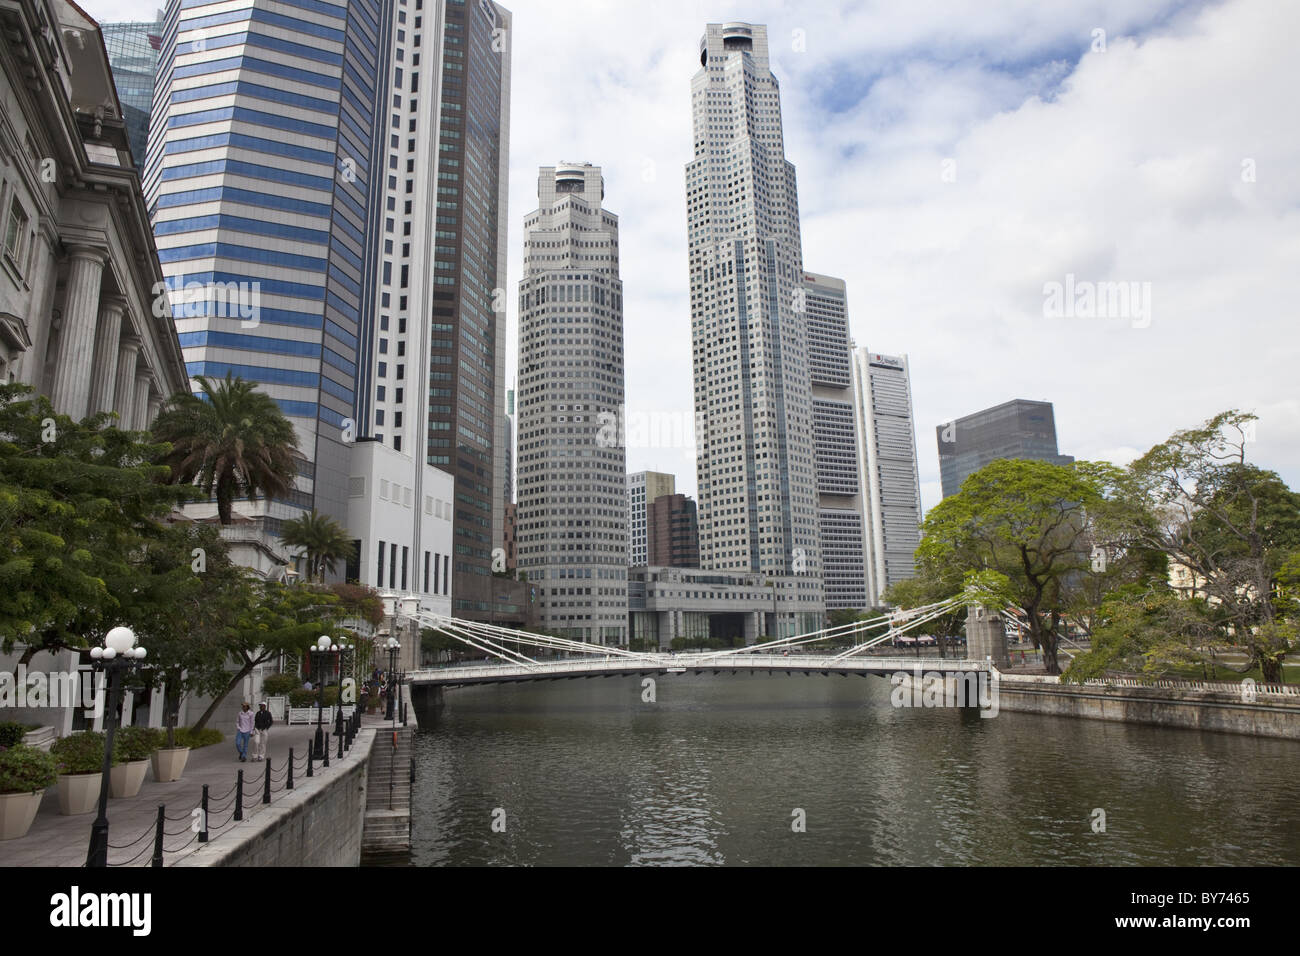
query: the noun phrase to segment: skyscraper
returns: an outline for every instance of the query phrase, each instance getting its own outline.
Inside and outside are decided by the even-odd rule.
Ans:
[[[863,491],[866,537],[863,550],[866,568],[867,606],[880,606],[886,588],[915,574],[914,553],[920,541],[921,503],[908,357],[881,355],[864,348],[852,352],[852,372],[860,483]]]
[[[517,605],[523,588],[511,589],[491,578],[493,552],[504,545],[506,338],[509,138],[512,14],[491,0],[430,0],[429,6],[445,18],[440,42],[425,45],[442,52],[437,72],[437,144],[429,144],[430,157],[437,157],[436,206],[432,307],[423,316],[431,325],[427,428],[429,464],[449,470],[456,478],[454,574],[454,609],[457,617],[503,621],[500,595],[514,592],[510,600]],[[420,49],[412,47],[408,61],[412,89],[417,90],[420,70]],[[417,8],[411,15],[418,24],[421,14]]]
[[[138,171],[143,171],[146,164],[146,151],[162,35],[162,16],[155,22],[125,22],[101,24],[101,30],[128,134],[134,163]]]
[[[752,571],[789,578],[788,593],[824,607],[813,438],[812,394],[805,318],[796,298],[804,277],[795,169],[784,155],[779,85],[769,68],[766,26],[743,23],[709,24],[700,46],[701,69],[693,78],[694,158],[686,167],[701,562],[704,569]],[[793,625],[815,624],[818,612]]]
[[[619,262],[618,218],[604,208],[604,181],[599,168],[583,162],[541,168],[538,187],[539,208],[525,218],[524,274],[519,287],[520,319],[518,406],[517,563],[539,592],[541,625],[574,638],[604,644],[626,644],[628,627],[625,450],[603,421],[617,419],[624,400],[623,309]]]
[[[234,10],[226,4],[169,1],[164,23],[144,188],[188,373],[222,379],[229,373],[254,382],[273,397],[294,424],[303,458],[295,489],[282,501],[237,504],[239,510],[262,521],[269,535],[278,535],[280,521],[314,509],[346,524],[358,365],[358,343],[374,280],[375,176],[388,111],[382,111],[386,39],[379,25],[391,22],[391,0],[356,0],[343,6],[317,0],[251,0]]]
[[[850,366],[850,343],[846,287],[842,280],[807,272],[803,276],[803,305],[809,345],[809,364],[813,395],[813,425],[818,497],[818,516],[827,609],[865,609],[868,605],[864,545],[864,508],[858,463],[855,407]]]
[[[698,568],[698,531],[696,502],[681,494],[672,494],[658,497],[647,505],[647,544],[650,567]]]
[[[498,594],[518,591],[509,581],[492,588],[493,551],[504,546],[505,473],[504,310],[506,220],[505,165],[508,161],[509,43],[510,13],[487,0],[395,0],[383,40],[387,87],[382,98],[379,152],[372,175],[378,196],[373,229],[375,290],[360,338],[356,418],[360,435],[384,445],[389,453],[371,463],[386,470],[369,476],[370,494],[385,481],[398,482],[424,504],[423,521],[448,515],[453,535],[447,547],[427,545],[417,524],[406,529],[413,552],[434,565],[433,584],[450,588],[457,617],[518,621],[513,611],[493,612]],[[444,473],[454,476],[455,488],[444,495],[438,490]],[[396,528],[379,539],[391,549]]]
[[[936,427],[943,497],[956,494],[967,477],[994,461],[1002,459],[1020,459],[1041,460],[1060,465],[1073,463],[1074,457],[1059,454],[1054,422],[1054,412],[1052,403],[1019,399],[1007,402]]]
[[[675,476],[661,473],[647,471],[629,474],[627,478],[627,495],[628,559],[630,567],[645,567],[648,563],[648,505],[658,498],[675,493]]]

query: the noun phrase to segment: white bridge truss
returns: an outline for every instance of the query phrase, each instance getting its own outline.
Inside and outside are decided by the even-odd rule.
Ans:
[[[866,652],[968,604],[966,597],[956,597],[942,602],[742,648],[683,653],[633,651],[422,612],[414,616],[421,627],[435,629],[495,661],[418,670],[408,675],[413,684],[455,686],[468,684],[626,674],[740,671],[881,674],[913,669],[921,665],[934,672],[989,670],[988,662],[935,658],[873,656]],[[858,640],[851,648],[834,655],[794,653],[800,649],[847,638]],[[539,651],[553,655],[539,661]]]

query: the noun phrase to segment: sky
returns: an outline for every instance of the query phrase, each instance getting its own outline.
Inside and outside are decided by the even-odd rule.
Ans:
[[[941,499],[935,426],[1013,398],[1053,401],[1061,453],[1124,464],[1173,433],[1233,407],[1260,416],[1249,458],[1300,488],[1300,342],[1295,305],[1300,299],[1300,62],[1291,49],[1300,31],[1300,4],[1258,0],[1125,0],[839,3],[547,0],[515,0],[512,46],[509,368],[515,369],[523,218],[535,207],[538,167],[582,160],[604,167],[607,209],[619,215],[629,415],[689,422],[693,413],[684,166],[692,157],[690,89],[705,23],[737,20],[766,24],[782,100],[787,157],[797,166],[805,269],[846,279],[852,337],[871,351],[909,355],[923,501],[927,510]],[[696,490],[693,448],[664,429],[657,447],[629,447],[628,469],[675,473],[679,492]],[[151,19],[156,2],[84,0],[82,7],[99,20]],[[1124,283],[1127,301],[1105,295],[1106,283]]]

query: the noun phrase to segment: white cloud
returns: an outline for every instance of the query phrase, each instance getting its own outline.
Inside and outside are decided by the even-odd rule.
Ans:
[[[522,217],[535,206],[536,168],[563,160],[586,160],[605,167],[608,208],[621,217],[629,405],[690,415],[692,396],[683,167],[692,155],[689,91],[704,23],[740,19],[769,24],[775,69],[782,85],[787,153],[798,167],[806,267],[845,278],[857,344],[910,355],[925,506],[938,502],[935,424],[1018,397],[1053,401],[1062,453],[1117,461],[1232,406],[1260,411],[1258,461],[1300,486],[1300,413],[1294,397],[1298,339],[1288,307],[1300,297],[1300,126],[1292,120],[1300,67],[1290,46],[1300,31],[1300,7],[1263,0],[1118,2],[959,4],[660,2],[649,17],[624,2],[516,0],[513,61],[509,278],[520,278]],[[1043,318],[1043,285],[1071,275],[1086,281],[1150,282],[1153,310],[1148,328],[1125,320]],[[680,490],[694,490],[694,470],[682,454],[633,450],[628,470],[675,470]],[[88,3],[88,12],[131,7],[147,19],[154,4]],[[1106,53],[1089,53],[1095,28],[1106,29]],[[957,182],[942,182],[940,162],[955,159]],[[514,298],[511,294],[510,367],[516,352]],[[1242,161],[1254,160],[1256,182],[1242,182]],[[806,53],[790,42],[795,29],[805,31]]]

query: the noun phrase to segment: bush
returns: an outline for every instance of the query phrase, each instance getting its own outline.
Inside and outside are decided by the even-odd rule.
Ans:
[[[163,731],[153,728],[130,726],[119,729],[115,734],[115,750],[121,761],[138,761],[148,759],[152,753],[160,748],[165,743],[165,735]]]
[[[21,743],[28,729],[26,725],[14,722],[0,723],[0,750],[14,747]]]
[[[319,694],[315,689],[310,691],[300,688],[289,693],[290,706],[297,708],[316,706]],[[323,701],[325,707],[333,706],[338,702],[339,690],[336,685],[324,688]]]
[[[42,791],[56,782],[57,766],[54,757],[34,747],[19,744],[0,751],[0,794],[32,793]]]
[[[88,731],[73,734],[56,740],[49,751],[57,763],[58,774],[84,774],[100,772],[102,770],[106,739],[104,733]],[[113,755],[113,764],[121,762],[118,752]],[[119,750],[115,742],[114,751]]]
[[[193,750],[202,748],[223,742],[225,738],[219,730],[204,727],[201,731],[196,731],[192,728],[178,728],[175,733],[176,747],[188,747]]]
[[[298,675],[286,673],[270,675],[263,680],[263,693],[268,696],[284,696],[302,688],[303,680]]]

